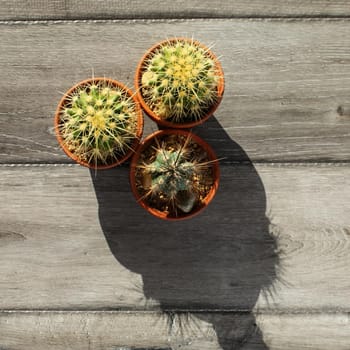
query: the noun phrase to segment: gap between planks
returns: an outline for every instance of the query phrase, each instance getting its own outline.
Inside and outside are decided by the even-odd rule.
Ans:
[[[92,18],[80,19],[49,19],[31,20],[33,19],[25,20],[0,20],[0,25],[31,25],[54,24],[69,24],[73,23],[94,24],[100,24],[123,23],[129,24],[140,23],[173,23],[196,22],[213,22],[225,20],[248,22],[250,21],[255,22],[316,22],[320,21],[331,22],[350,22],[350,16],[345,16],[324,17],[320,16],[285,16],[287,17],[279,16],[273,17],[265,16],[251,16],[243,17],[245,16],[221,17],[211,17],[207,18],[203,17],[187,18],[151,18],[119,19],[96,19]]]
[[[308,162],[310,161],[300,162],[301,161],[295,162],[292,161],[288,162],[278,162],[256,161],[251,162],[249,161],[241,161],[225,162],[225,160],[220,161],[221,166],[248,166],[261,165],[269,167],[275,167],[279,168],[286,167],[330,167],[328,166],[337,167],[346,167],[350,166],[350,161],[340,161],[324,162],[320,161],[316,162]],[[81,168],[81,165],[77,164],[67,163],[0,163],[0,168],[33,167],[64,167]],[[118,167],[123,168],[130,166],[127,164],[123,164]]]
[[[100,314],[117,315],[153,315],[190,314],[197,315],[204,314],[249,315],[253,314],[256,316],[262,315],[271,316],[300,316],[304,315],[313,316],[348,316],[350,319],[350,310],[318,309],[298,309],[284,310],[278,309],[270,310],[266,309],[260,310],[219,309],[170,309],[152,310],[138,309],[128,310],[122,309],[118,310],[102,309],[36,309],[0,309],[0,315],[13,314],[89,314],[96,315]]]

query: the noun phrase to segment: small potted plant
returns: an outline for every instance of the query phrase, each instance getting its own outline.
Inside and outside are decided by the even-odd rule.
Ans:
[[[149,212],[157,217],[168,220],[178,220],[193,217],[206,207],[213,198],[217,190],[219,182],[219,166],[217,158],[210,146],[199,137],[188,131],[176,129],[169,129],[155,132],[147,137],[140,145],[131,162],[130,181],[132,190],[138,202]]]
[[[55,130],[58,141],[65,153],[79,164],[96,169],[110,168],[120,164],[132,155],[138,145],[142,135],[143,125],[142,111],[137,100],[131,91],[120,82],[106,78],[92,78],[80,82],[67,91],[59,103],[55,116]]]
[[[212,115],[221,101],[224,91],[224,79],[221,64],[211,50],[199,42],[192,39],[182,38],[173,38],[161,42],[149,49],[139,62],[135,77],[135,86],[141,106],[154,121],[165,128],[189,128],[202,123]]]

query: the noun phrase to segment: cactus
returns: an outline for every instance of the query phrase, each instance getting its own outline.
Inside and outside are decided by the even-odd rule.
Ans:
[[[151,109],[162,119],[176,123],[185,123],[200,120],[207,112],[210,107],[218,101],[218,90],[219,72],[216,62],[207,49],[203,48],[197,41],[182,39],[176,39],[162,43],[159,47],[152,51],[146,60],[144,66],[141,81],[141,91],[144,100]]]
[[[203,187],[202,179],[205,172],[209,172],[211,177],[211,161],[207,161],[207,154],[202,150],[191,140],[190,136],[174,138],[171,136],[159,142],[156,138],[156,146],[152,147],[152,157],[147,156],[145,160],[139,166],[143,175],[142,183],[146,192],[144,196],[155,199],[158,205],[165,203],[168,208],[176,213],[178,208],[185,213],[189,213],[200,200]],[[210,182],[205,184],[210,187],[213,182],[210,177]],[[207,182],[208,176],[205,176]],[[197,150],[194,153],[193,149]]]
[[[84,162],[95,166],[111,164],[117,161],[129,151],[133,142],[137,136],[137,124],[138,114],[136,108],[135,103],[129,93],[120,86],[113,84],[107,79],[91,79],[87,83],[79,85],[67,95],[65,104],[61,110],[60,117],[59,131],[62,137],[64,146],[80,160]]]
[[[195,197],[192,192],[192,177],[195,172],[196,165],[194,163],[187,161],[181,150],[172,151],[160,150],[157,153],[156,159],[151,163],[145,166],[145,172],[151,175],[151,186],[150,188],[152,195],[162,193],[171,201],[175,203],[185,212],[189,212],[193,206]],[[176,199],[181,191],[184,191],[188,193],[186,203],[180,202]]]

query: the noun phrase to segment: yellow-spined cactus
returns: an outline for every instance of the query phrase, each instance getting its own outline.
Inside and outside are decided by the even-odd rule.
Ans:
[[[174,123],[188,123],[197,121],[207,114],[211,107],[217,103],[219,99],[219,95],[218,84],[223,82],[221,67],[215,57],[210,53],[208,49],[196,41],[188,39],[173,39],[162,43],[152,51],[144,61],[140,83],[141,93],[145,102],[152,111],[161,119]]]
[[[130,150],[134,142],[139,136],[138,134],[139,112],[135,101],[128,90],[121,84],[112,83],[116,81],[100,78],[88,80],[78,85],[66,95],[59,113],[58,130],[60,136],[62,140],[62,146],[77,158],[78,161],[89,164],[92,167],[107,166],[116,162],[125,156]]]

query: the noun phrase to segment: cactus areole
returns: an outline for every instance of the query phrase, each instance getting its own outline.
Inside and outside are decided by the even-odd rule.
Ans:
[[[213,198],[218,187],[219,179],[219,167],[217,158],[210,146],[197,136],[184,130],[173,129],[155,132],[143,141],[132,159],[130,175],[131,187],[138,202],[152,214],[160,218],[170,220],[177,220],[189,218],[197,214],[206,207]]]
[[[142,107],[151,118],[159,124],[168,128],[189,128],[202,123],[212,115],[221,101],[224,90],[224,81],[222,68],[217,58],[210,49],[193,39],[181,38],[174,38],[163,41],[148,50],[139,63],[135,77],[135,86]]]
[[[94,169],[110,168],[120,164],[132,155],[137,146],[142,135],[143,123],[142,111],[131,91],[122,84],[114,80],[105,78],[93,78],[81,82],[71,88],[63,97],[58,106],[55,117],[55,131],[59,143],[67,155],[80,164]]]

